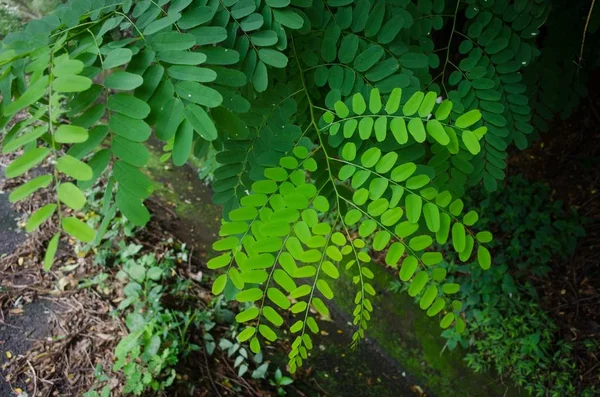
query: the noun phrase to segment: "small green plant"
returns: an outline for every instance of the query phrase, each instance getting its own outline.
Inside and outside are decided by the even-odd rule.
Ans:
[[[97,365],[94,372],[95,380],[94,384],[89,391],[83,393],[83,397],[111,397],[111,392],[110,385],[105,384],[111,380],[104,372],[101,365]]]
[[[278,396],[283,396],[287,394],[285,390],[285,386],[287,386],[293,383],[293,379],[289,377],[283,375],[281,370],[278,368],[275,372],[274,376],[269,380],[270,384],[275,387],[278,394]]]
[[[195,320],[196,312],[182,312],[165,309],[162,305],[162,299],[170,272],[173,267],[176,256],[168,252],[161,262],[157,263],[155,256],[148,254],[135,258],[140,246],[130,245],[121,255],[121,260],[126,259],[116,277],[127,284],[123,288],[124,297],[117,309],[126,312],[126,323],[129,334],[123,338],[115,348],[115,358],[114,371],[122,370],[125,377],[123,393],[140,395],[147,389],[158,391],[163,390],[172,384],[176,375],[174,367],[181,358],[200,347],[188,342],[189,335],[187,331]]]

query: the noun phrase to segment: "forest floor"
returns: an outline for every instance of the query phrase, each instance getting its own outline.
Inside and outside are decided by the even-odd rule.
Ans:
[[[44,272],[40,265],[43,245],[55,231],[52,225],[46,224],[29,236],[18,230],[26,215],[50,200],[49,193],[44,190],[12,207],[8,202],[8,192],[23,181],[0,179],[0,218],[7,224],[0,231],[1,252],[0,266],[0,397],[17,396],[65,396],[80,397],[93,385],[98,375],[96,369],[98,364],[110,378],[111,388],[118,390],[124,380],[122,374],[111,371],[115,346],[127,332],[123,319],[115,313],[115,307],[122,298],[123,284],[108,282],[106,289],[78,288],[81,283],[102,272],[108,272],[113,282],[116,269],[108,270],[95,264],[92,255],[75,254],[70,239],[65,249],[60,249],[52,272]],[[352,330],[348,320],[340,316],[336,322],[325,322],[322,327],[323,335],[327,335],[325,346],[319,337],[314,362],[303,370],[288,389],[288,395],[297,396],[424,396],[424,389],[373,345],[367,344],[346,359],[343,348],[350,345]],[[182,221],[176,204],[167,200],[151,199],[148,204],[154,215],[148,226],[138,233],[127,238],[127,244],[143,245],[141,253],[152,253],[159,257],[166,251],[186,242],[191,249],[188,263],[178,263],[175,270],[182,280],[194,280],[191,294],[198,298],[191,302],[168,302],[178,309],[205,309],[211,303],[210,278],[201,276],[213,273],[205,267],[210,243],[215,238],[218,216],[209,208],[195,216],[202,221],[194,224]],[[203,348],[178,363],[176,385],[170,389],[168,396],[276,396],[275,389],[265,380],[239,377],[226,353],[217,348],[209,357]],[[163,181],[170,192],[186,190],[188,194],[177,198],[183,202],[210,200],[189,187],[175,190],[169,181]],[[229,326],[223,323],[210,332],[216,340],[227,332]],[[203,346],[203,332],[199,329],[190,333],[191,342]],[[268,353],[266,358],[285,368],[285,358]],[[269,352],[287,351],[290,346],[271,346]],[[10,159],[0,157],[0,163],[7,163]],[[198,179],[193,171],[185,169],[192,172],[188,177]],[[360,375],[356,376],[355,368],[361,368]]]
[[[542,307],[550,313],[559,327],[561,339],[575,342],[590,338],[600,343],[600,97],[599,92],[591,87],[589,96],[583,99],[576,112],[566,120],[554,122],[550,132],[534,143],[533,147],[521,152],[515,152],[510,158],[508,175],[523,174],[529,182],[543,181],[553,189],[553,199],[563,201],[565,205],[576,210],[584,219],[585,237],[579,239],[575,255],[565,261],[554,261],[554,266],[547,278],[531,280],[537,288],[541,299]],[[580,371],[580,381],[586,384],[600,384],[600,352],[594,358],[583,347],[574,349],[574,358]],[[600,82],[600,75],[596,76],[589,81]]]

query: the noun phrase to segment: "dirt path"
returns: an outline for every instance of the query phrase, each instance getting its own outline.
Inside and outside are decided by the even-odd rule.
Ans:
[[[5,378],[4,364],[27,351],[37,339],[42,339],[48,336],[50,332],[49,320],[51,303],[39,300],[29,303],[22,302],[19,297],[9,297],[6,289],[0,283],[0,302],[6,299],[15,299],[14,304],[8,309],[1,312],[0,319],[0,397],[15,395],[15,390],[24,386],[20,384],[11,385]],[[8,255],[14,252],[21,243],[25,240],[25,236],[16,223],[20,217],[12,208],[8,200],[8,192],[1,192],[0,197],[0,256]],[[4,171],[0,168],[0,185],[4,179]]]

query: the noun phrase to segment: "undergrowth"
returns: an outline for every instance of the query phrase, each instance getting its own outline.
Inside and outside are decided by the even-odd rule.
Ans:
[[[514,176],[503,189],[495,193],[478,192],[473,197],[481,217],[480,222],[493,231],[496,237],[493,247],[499,264],[487,272],[481,272],[473,263],[461,265],[450,259],[445,268],[458,274],[452,279],[461,285],[460,295],[463,302],[467,329],[462,336],[449,329],[441,333],[447,340],[447,348],[454,349],[458,346],[468,349],[465,359],[469,367],[478,372],[492,371],[503,378],[508,378],[534,396],[593,396],[597,391],[594,387],[582,387],[578,379],[579,373],[572,355],[573,343],[559,337],[557,324],[540,304],[535,285],[563,261],[568,260],[575,252],[577,240],[585,235],[583,227],[584,222],[575,211],[566,208],[560,200],[553,200],[550,188],[542,182],[530,183],[521,176]],[[402,289],[397,284],[394,289]]]

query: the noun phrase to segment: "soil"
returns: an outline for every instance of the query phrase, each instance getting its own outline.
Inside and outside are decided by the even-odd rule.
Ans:
[[[19,243],[24,240],[24,236],[20,228],[18,228],[16,220],[20,217],[18,215],[13,209],[9,201],[7,192],[0,191],[0,257],[12,253]],[[4,179],[4,172],[3,168],[0,168],[0,184]]]
[[[24,354],[30,349],[35,341],[47,337],[50,333],[49,310],[52,306],[51,302],[37,301],[23,305],[22,301],[17,301],[9,308],[3,311],[0,306],[0,396],[8,396],[12,394],[14,389],[26,386],[19,382],[12,384],[5,379],[6,374],[5,365],[14,358]],[[25,240],[25,236],[17,224],[20,216],[10,205],[7,193],[3,192],[0,196],[0,258],[16,251],[17,247]],[[4,171],[0,168],[0,184],[4,179]],[[0,285],[0,293],[4,293],[3,286]]]
[[[7,310],[2,313],[3,320],[0,326],[0,350],[2,367],[13,359],[26,354],[36,341],[41,341],[46,338],[51,334],[52,326],[50,320],[51,311],[53,307],[52,302],[41,300],[37,300],[29,304],[23,306],[22,308]],[[0,396],[7,396],[14,395],[13,391],[18,389],[25,390],[27,385],[22,379],[11,383],[6,377],[6,371],[2,370],[0,373]]]

